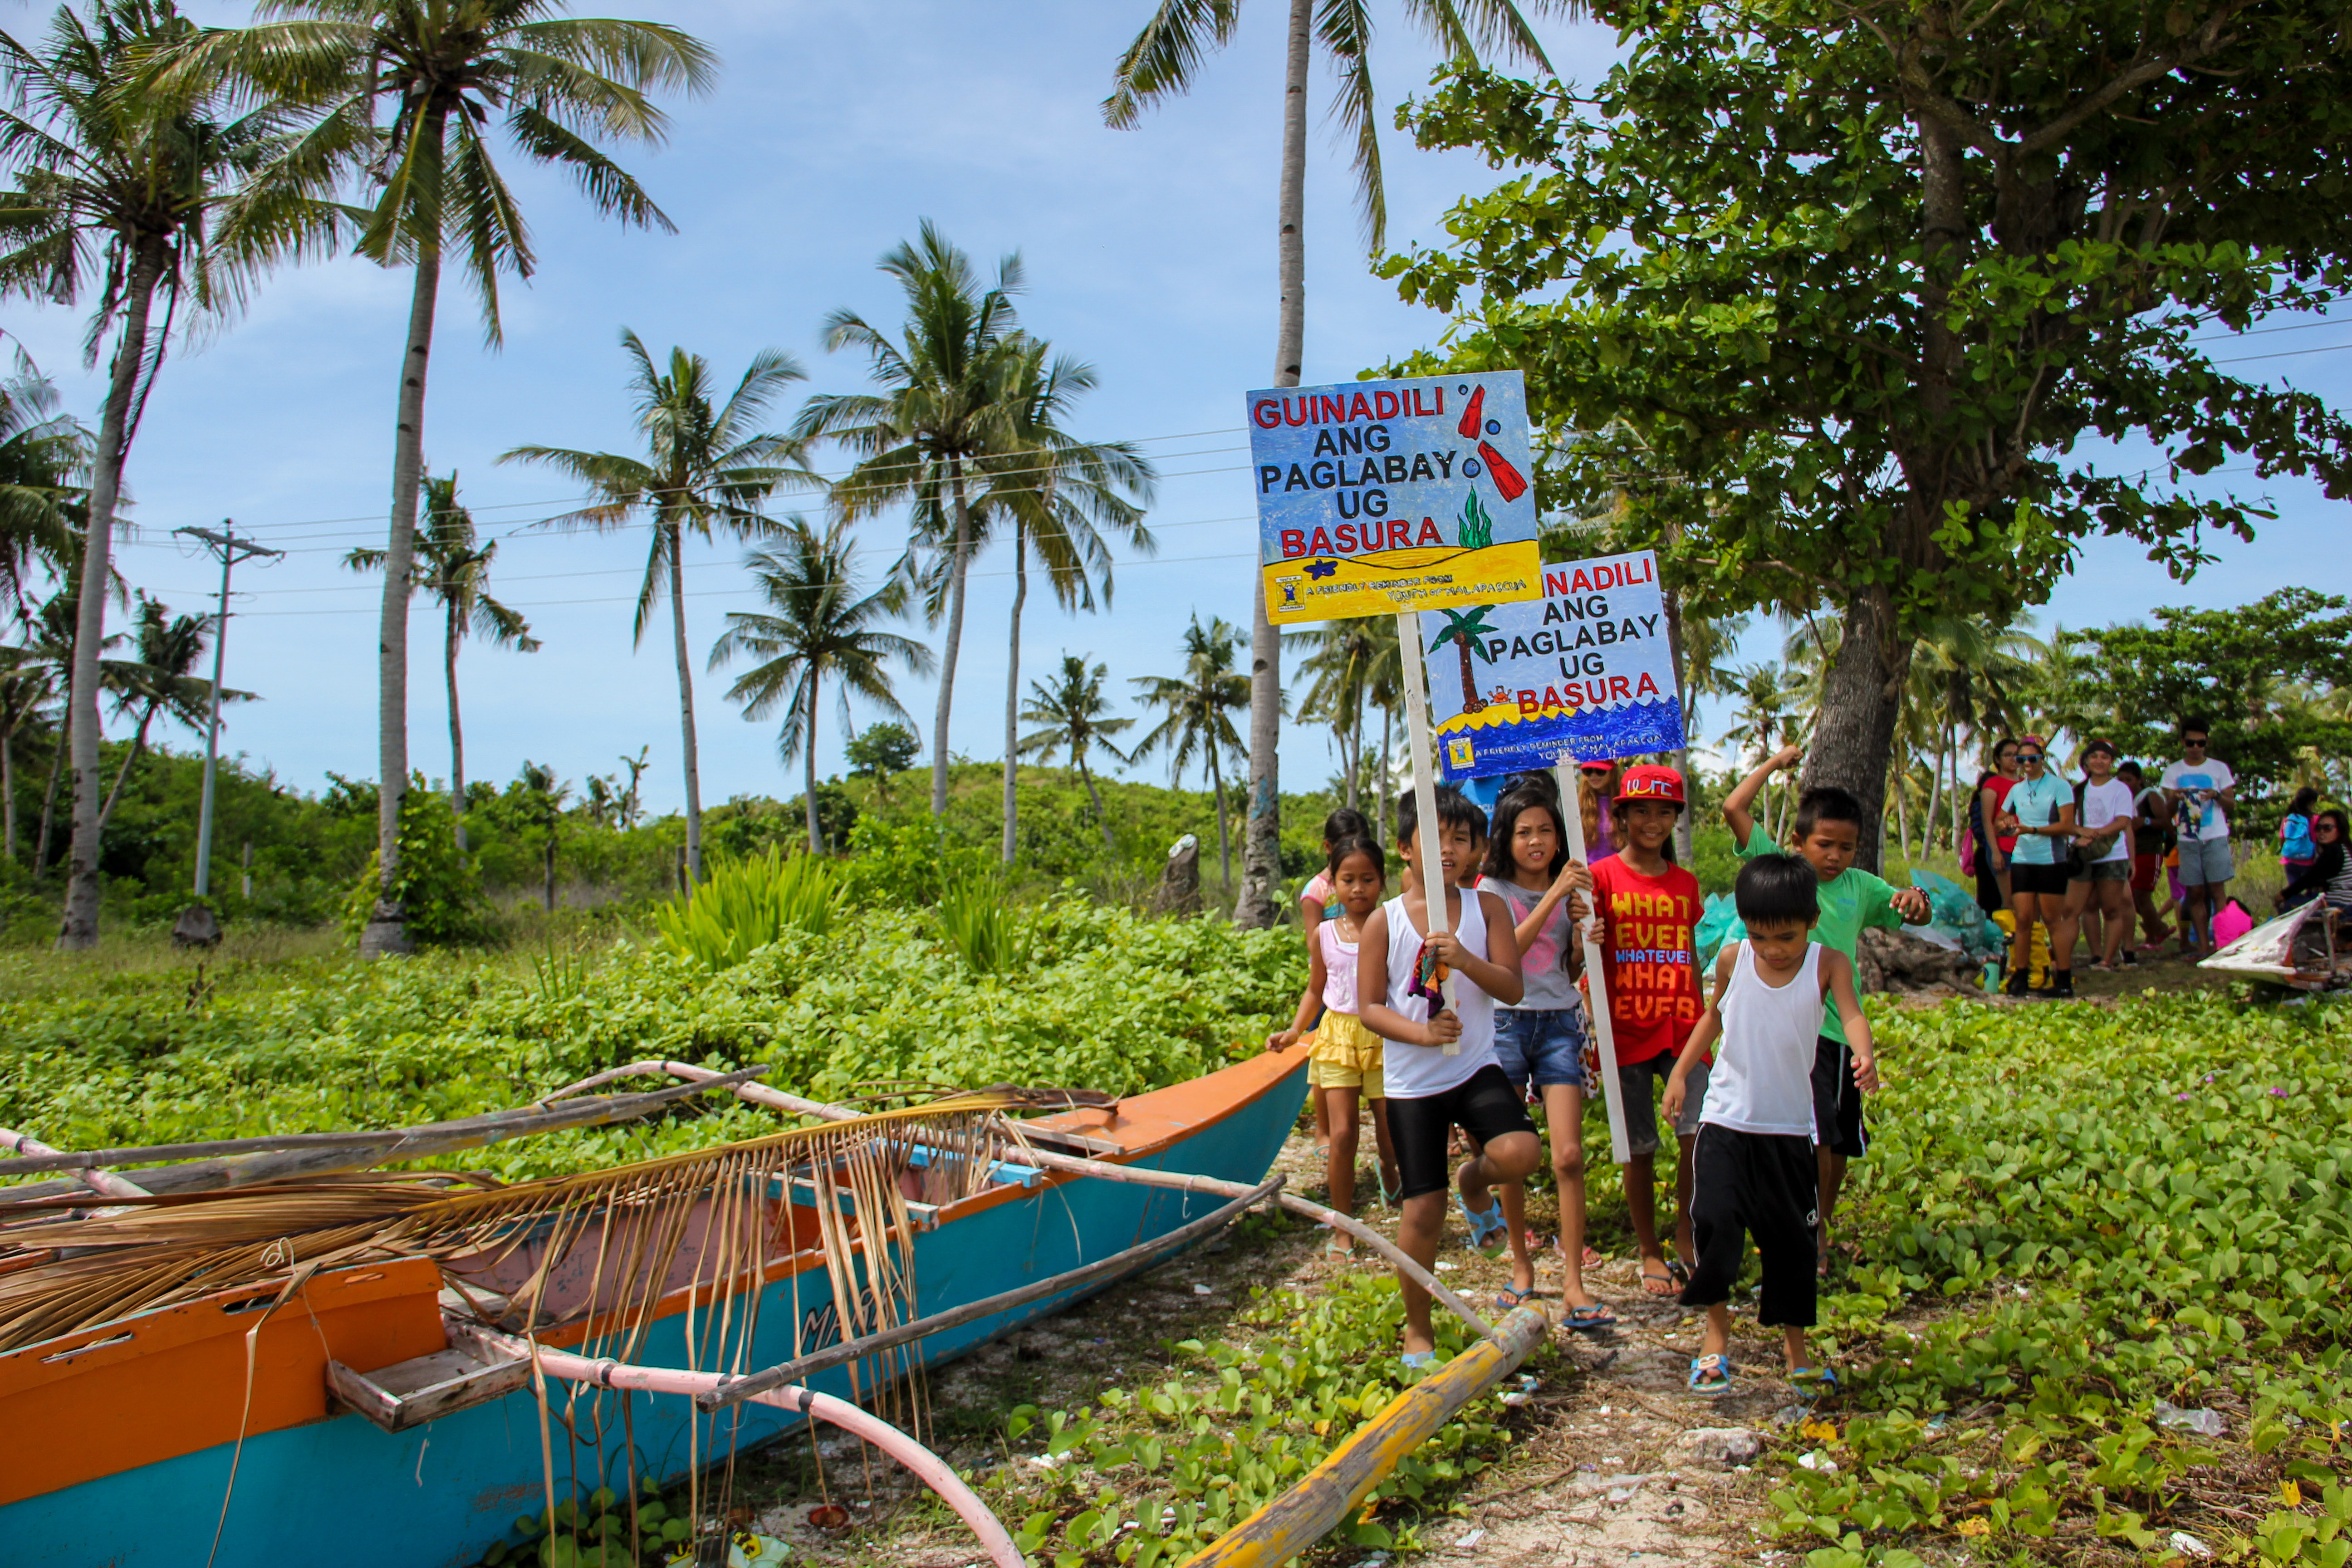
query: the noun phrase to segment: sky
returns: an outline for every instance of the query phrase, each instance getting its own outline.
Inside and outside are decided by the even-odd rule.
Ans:
[[[497,460],[521,444],[634,451],[619,331],[633,328],[659,358],[675,343],[704,356],[730,386],[759,349],[788,350],[810,373],[775,411],[780,429],[805,393],[866,390],[863,360],[824,352],[819,324],[840,307],[895,325],[901,298],[875,262],[929,217],[986,268],[1016,249],[1027,268],[1023,325],[1097,366],[1101,384],[1069,421],[1077,435],[1138,441],[1164,475],[1150,517],[1157,556],[1120,559],[1108,608],[1074,616],[1033,591],[1023,631],[1023,689],[1069,651],[1107,664],[1124,713],[1131,677],[1177,671],[1179,640],[1192,615],[1247,624],[1255,540],[1241,395],[1272,380],[1282,6],[1257,0],[1191,95],[1117,132],[1098,114],[1117,55],[1148,12],[1146,0],[975,5],[947,0],[684,0],[633,9],[706,39],[725,62],[715,92],[677,102],[667,146],[621,151],[678,232],[628,230],[593,216],[570,184],[507,155],[541,261],[533,279],[502,285],[503,347],[486,347],[475,302],[456,277],[444,282],[427,394],[426,453],[499,545],[491,591],[529,617],[539,652],[468,647],[459,666],[468,778],[508,781],[528,759],[576,782],[650,747],[645,801],[657,812],[683,801],[677,678],[664,618],[633,647],[632,609],[649,538],[642,528],[600,537],[533,527],[578,500],[560,476]],[[154,391],[127,469],[134,530],[118,556],[128,581],[185,613],[209,609],[219,573],[172,531],[225,521],[287,553],[237,569],[225,679],[263,699],[233,710],[222,744],[301,790],[374,773],[377,583],[341,565],[346,550],[383,542],[408,274],[347,258],[274,274],[238,320],[170,360]],[[2126,542],[2094,542],[2042,619],[2073,626],[2140,617],[2156,605],[2243,603],[2290,581],[2343,589],[2344,509],[2305,486],[2273,489],[2281,517],[2183,587]],[[1369,274],[1346,155],[1319,118],[1330,82],[1318,79],[1307,184],[1306,382],[1333,382],[1434,341],[1444,323]],[[705,804],[800,787],[776,758],[774,721],[749,721],[723,696],[735,671],[702,668],[729,611],[755,609],[736,543],[690,547],[687,593]],[[1003,755],[1012,589],[1008,562],[983,555],[974,567],[950,745],[974,759]],[[1497,178],[1469,154],[1427,154],[1384,130],[1391,246],[1436,242],[1444,208]],[[434,777],[449,769],[437,608],[420,594],[411,617],[411,762]],[[93,426],[101,387],[79,362],[80,316],[12,300],[0,317]],[[2334,325],[2228,344],[2223,355],[2292,354],[2244,366],[2352,403],[2352,357],[2304,350],[2352,342],[2352,327]],[[1389,4],[1375,58],[1381,101],[1391,106],[1423,85],[1434,56]],[[1607,29],[1557,23],[1539,27],[1552,63],[1571,79],[1596,80],[1614,53]],[[1324,730],[1292,725],[1282,748],[1286,786],[1317,787],[1339,766]],[[858,525],[861,569],[877,578],[904,544],[903,522],[886,517]],[[841,712],[828,698],[815,753],[821,773],[843,771]],[[898,690],[928,738],[934,688],[901,675]],[[29,33],[39,11],[6,5],[0,26]],[[194,5],[203,21],[241,23],[245,6]],[[1759,627],[1742,653],[1768,657],[1777,636]]]

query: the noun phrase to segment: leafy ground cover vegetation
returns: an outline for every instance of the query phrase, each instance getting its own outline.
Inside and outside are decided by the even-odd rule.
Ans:
[[[1849,1233],[1862,1255],[1824,1305],[1824,1323],[1849,1373],[1847,1396],[1793,1431],[1784,1481],[1770,1494],[1774,1528],[1797,1542],[1818,1536],[1812,1568],[1914,1563],[1928,1541],[1976,1561],[2081,1563],[2194,1558],[2341,1566],[2352,1554],[2344,1283],[2352,1274],[2351,1011],[2338,1002],[2280,1009],[2203,994],[2133,998],[2113,1007],[1951,1005],[1891,1016],[1883,1032],[1890,1087],[1874,1108],[1874,1139]],[[2162,1422],[2158,1402],[2185,1411],[2215,1434]]]
[[[0,1121],[63,1147],[92,1147],[411,1124],[519,1104],[607,1067],[651,1057],[732,1068],[764,1061],[772,1084],[830,1098],[874,1080],[1070,1085],[1126,1093],[1197,1075],[1255,1046],[1296,1003],[1297,931],[1244,932],[1219,921],[1152,920],[1076,898],[1057,898],[1016,912],[1021,963],[976,973],[929,910],[872,904],[820,935],[796,931],[720,971],[644,938],[541,953],[438,953],[364,967],[344,956],[295,956],[153,968],[62,965],[48,954],[0,955]],[[772,1131],[773,1116],[725,1100],[688,1102],[658,1120],[530,1139],[452,1157],[509,1180],[599,1166]]]

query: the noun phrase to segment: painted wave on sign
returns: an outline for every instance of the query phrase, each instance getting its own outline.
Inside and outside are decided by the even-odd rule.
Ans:
[[[1675,749],[1684,738],[1684,714],[1678,698],[1654,701],[1570,710],[1556,710],[1534,718],[1522,718],[1515,705],[1495,704],[1475,713],[1456,715],[1437,726],[1441,773],[1448,781],[1551,767],[1563,752],[1580,761],[1606,760]]]

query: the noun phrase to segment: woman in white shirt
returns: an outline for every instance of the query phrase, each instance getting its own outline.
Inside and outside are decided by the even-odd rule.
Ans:
[[[2095,953],[2093,968],[2113,972],[2131,925],[2130,876],[2136,803],[2131,786],[2114,775],[2116,750],[2109,742],[2095,739],[2086,745],[2082,759],[2086,777],[2081,795],[2080,826],[2073,835],[2082,865],[2070,880],[2065,909],[2071,916],[2093,909],[2086,932]]]

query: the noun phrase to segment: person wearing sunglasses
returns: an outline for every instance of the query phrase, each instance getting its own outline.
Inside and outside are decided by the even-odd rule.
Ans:
[[[2342,808],[2327,807],[2312,816],[2309,830],[2315,853],[2310,862],[2276,897],[2277,907],[2283,911],[2323,896],[2337,920],[2352,914],[2352,822]]]
[[[2209,728],[2203,721],[2192,720],[2181,725],[2182,759],[2168,765],[2158,782],[2167,792],[2176,815],[2180,880],[2183,886],[2186,919],[2182,928],[2182,957],[2190,957],[2211,945],[2211,921],[2225,905],[2227,884],[2233,874],[2228,811],[2234,808],[2237,780],[2228,763],[2208,756]]]
[[[2020,736],[2018,756],[2022,776],[2006,795],[2003,816],[2014,819],[2017,842],[2011,866],[2011,887],[2016,926],[2011,947],[2011,973],[2005,987],[2008,995],[2028,996],[2032,923],[2039,918],[2050,931],[2052,964],[2049,984],[2033,994],[2059,1000],[2073,997],[2072,961],[2079,919],[2069,910],[2066,850],[2076,831],[2076,807],[2071,786],[2045,765],[2045,745],[2041,736]]]

